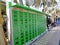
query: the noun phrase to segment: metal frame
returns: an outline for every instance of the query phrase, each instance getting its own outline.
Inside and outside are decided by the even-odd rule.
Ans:
[[[12,26],[12,7],[13,7],[15,6],[10,7],[9,4],[9,2],[6,2],[6,11],[8,19],[8,23],[7,21],[8,25],[7,24],[8,28],[8,37],[10,45],[14,45],[13,40],[13,36],[12,31],[13,33]],[[24,8],[24,9],[36,12],[43,14],[47,15],[43,12],[39,12],[41,11],[35,10],[24,6],[20,6],[14,5],[20,8]],[[31,39],[34,41],[28,41],[30,42],[26,43],[26,45],[30,44],[40,37],[42,37],[40,35],[38,36],[34,39]],[[43,35],[45,33],[40,34]],[[13,2],[12,1],[12,3],[13,3]]]
[[[9,2],[6,2],[6,12],[8,20],[7,23],[8,35],[8,44],[13,45],[14,45],[13,42],[13,41],[12,37],[13,39],[12,31],[13,33],[12,28],[12,15],[11,17],[12,13],[11,10],[12,10],[11,6],[9,9]]]

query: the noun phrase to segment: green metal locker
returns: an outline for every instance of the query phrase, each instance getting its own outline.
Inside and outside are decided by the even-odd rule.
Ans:
[[[33,39],[40,35],[46,31],[46,18],[45,13],[40,12],[36,10],[23,6],[22,6],[18,4],[14,5],[16,6],[10,6],[14,8],[19,8],[14,10],[13,8],[12,11],[12,23],[11,21],[12,25],[12,29],[13,33],[12,31],[13,39],[13,44],[16,45],[23,45]]]

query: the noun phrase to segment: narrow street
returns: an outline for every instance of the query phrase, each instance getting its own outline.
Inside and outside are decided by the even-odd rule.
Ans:
[[[54,27],[49,31],[40,39],[39,39],[32,44],[33,45],[59,45],[60,35],[60,26],[55,26],[57,27]]]

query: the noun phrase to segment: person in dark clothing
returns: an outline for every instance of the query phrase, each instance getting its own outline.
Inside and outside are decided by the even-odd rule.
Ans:
[[[52,22],[51,18],[49,17],[51,16],[47,16],[47,29],[49,29],[49,26]]]
[[[3,15],[3,27],[4,33],[6,37],[7,38],[8,38],[7,33],[7,16],[5,15]]]
[[[7,32],[7,16],[5,15],[3,15],[3,28],[4,32]]]
[[[3,23],[3,28],[4,32],[7,32],[7,24],[5,20]]]

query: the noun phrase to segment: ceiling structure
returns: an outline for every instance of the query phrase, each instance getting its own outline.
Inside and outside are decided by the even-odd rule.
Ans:
[[[49,14],[49,15],[54,15],[54,16],[57,16],[60,17],[60,0],[39,0],[39,1],[37,0],[37,2],[34,4],[36,6],[36,5],[39,5],[39,3],[41,3],[41,1],[43,2],[43,8],[45,13],[46,12],[47,14]],[[40,2],[39,2],[40,1]]]
[[[23,5],[26,4],[24,5],[31,6],[38,9],[39,11],[39,7],[40,9],[42,6],[42,11],[50,15],[58,15],[56,16],[60,17],[60,0],[14,0],[14,2],[19,3]]]

